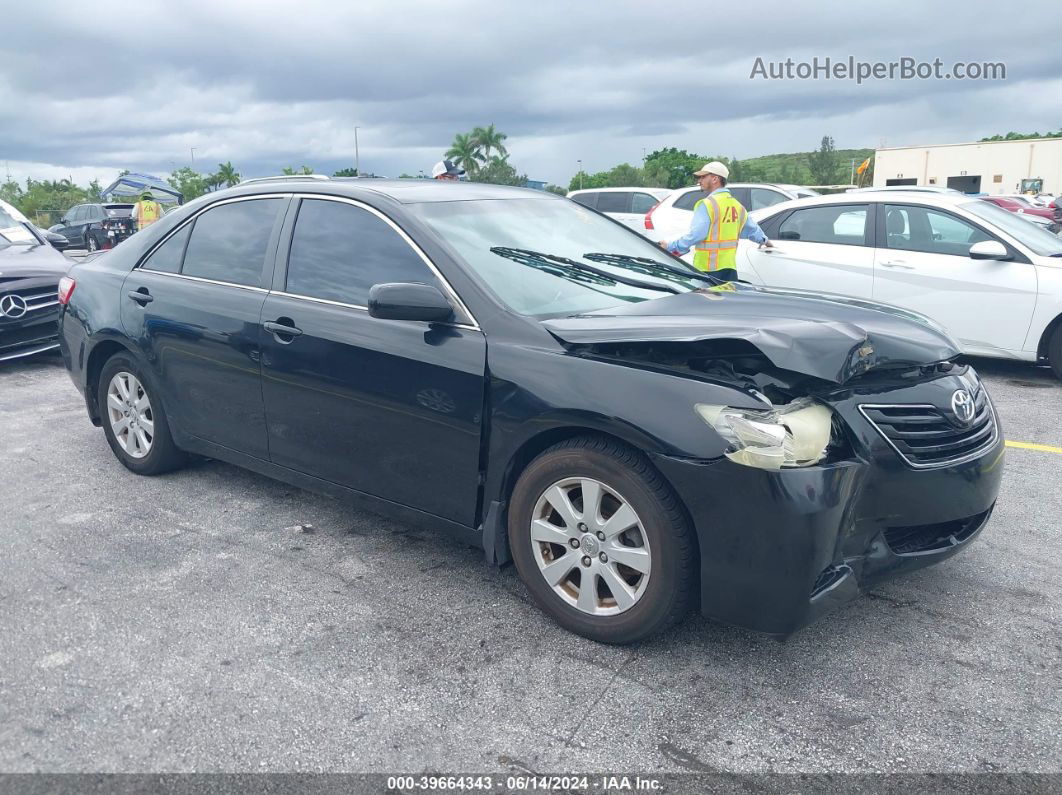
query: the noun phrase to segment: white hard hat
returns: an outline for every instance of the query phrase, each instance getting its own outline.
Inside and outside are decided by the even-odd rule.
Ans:
[[[694,175],[699,177],[709,174],[713,174],[725,179],[729,179],[729,171],[726,165],[718,161],[713,161],[705,164],[700,170],[694,172]]]

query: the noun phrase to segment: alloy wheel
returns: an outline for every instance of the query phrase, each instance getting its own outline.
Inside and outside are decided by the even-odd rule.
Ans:
[[[154,417],[149,397],[143,386],[136,376],[128,372],[122,371],[115,374],[110,381],[107,392],[107,415],[114,438],[123,451],[134,459],[144,458],[150,452],[154,438]]]
[[[529,528],[534,558],[543,577],[557,595],[568,604],[589,615],[602,616],[623,613],[635,605],[644,594],[650,575],[652,558],[647,536],[639,518],[630,503],[612,488],[593,478],[581,477],[561,480],[546,489],[537,501]]]

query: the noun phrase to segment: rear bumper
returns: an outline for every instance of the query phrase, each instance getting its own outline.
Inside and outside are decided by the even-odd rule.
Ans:
[[[707,617],[773,635],[787,636],[883,580],[942,561],[967,546],[986,524],[995,504],[1002,473],[1003,443],[1001,439],[980,457],[957,466],[918,471],[907,468],[898,459],[887,466],[862,460],[843,461],[836,464],[771,472],[735,464],[726,459],[710,462],[655,456],[654,463],[681,496],[694,522],[700,545],[701,609]]]

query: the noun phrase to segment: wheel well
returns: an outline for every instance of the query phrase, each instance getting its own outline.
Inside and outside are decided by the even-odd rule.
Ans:
[[[86,400],[93,423],[97,425],[101,422],[100,411],[97,400],[99,380],[104,364],[116,353],[123,352],[130,352],[127,347],[113,340],[107,340],[96,345],[90,354],[86,368]]]
[[[1055,331],[1062,325],[1062,313],[1049,323],[1040,339],[1037,351],[1039,359],[1048,359],[1048,348]]]
[[[644,456],[645,452],[624,438],[607,432],[591,428],[574,426],[552,429],[541,433],[526,441],[511,458],[507,465],[501,488],[500,499],[504,505],[506,514],[511,495],[518,479],[527,466],[540,454],[557,443],[576,437],[599,437],[632,448]],[[674,490],[673,486],[663,474],[649,460],[649,464],[669,487]],[[679,503],[689,519],[688,512],[682,500],[678,498]],[[500,517],[504,526],[506,517]]]

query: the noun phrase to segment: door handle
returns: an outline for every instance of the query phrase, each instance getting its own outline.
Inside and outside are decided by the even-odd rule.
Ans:
[[[277,340],[282,343],[289,343],[296,337],[302,334],[302,330],[294,326],[289,318],[278,318],[278,321],[268,321],[263,323],[263,328],[274,335]],[[290,339],[283,339],[287,337]]]
[[[889,261],[880,263],[884,267],[898,269],[913,270],[914,266],[907,265],[902,261]]]
[[[144,306],[154,300],[154,299],[149,293],[146,288],[141,288],[136,291],[129,291],[127,294],[128,297],[142,306]]]

